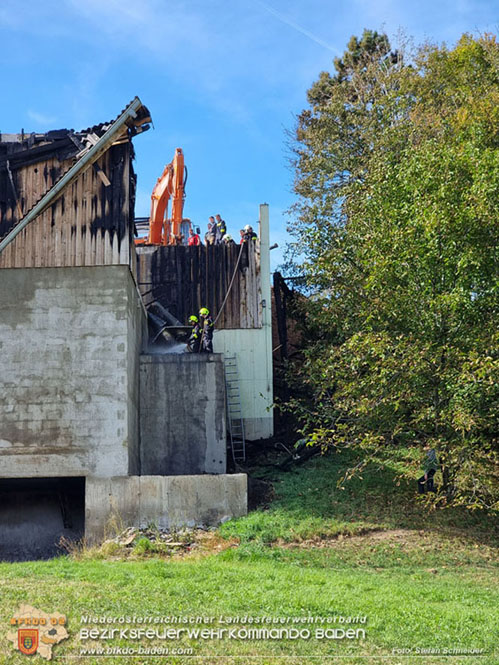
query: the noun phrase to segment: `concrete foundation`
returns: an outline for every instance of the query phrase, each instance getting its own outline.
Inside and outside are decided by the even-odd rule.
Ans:
[[[215,525],[229,518],[243,516],[247,511],[247,478],[245,474],[221,475],[155,476],[135,476],[107,478],[88,478],[86,484],[86,500],[85,531],[88,542],[94,542],[113,535],[124,526],[146,526],[151,523],[161,528],[205,526]]]
[[[226,421],[224,372],[222,356],[215,354],[184,354],[142,355],[140,359],[140,475],[188,475],[208,473],[213,474],[226,473]]]

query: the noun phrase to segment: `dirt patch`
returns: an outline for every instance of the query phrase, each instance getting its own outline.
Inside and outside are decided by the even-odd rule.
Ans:
[[[426,533],[423,531],[418,531],[410,529],[397,529],[393,530],[383,530],[373,531],[360,537],[360,540],[364,540],[368,539],[377,542],[383,541],[398,542],[404,542],[417,540]],[[351,537],[356,539],[356,536]]]
[[[295,548],[331,548],[340,547],[346,543],[353,546],[358,545],[385,543],[401,545],[409,545],[416,546],[420,544],[422,537],[428,538],[431,535],[423,531],[405,529],[387,530],[378,530],[366,530],[354,535],[346,533],[341,533],[334,536],[309,539],[302,541],[286,542],[280,540],[276,542],[277,546],[290,549]]]
[[[369,552],[373,552],[377,550],[388,552],[401,552],[408,556],[417,553],[416,559],[423,561],[426,556],[439,558],[446,564],[439,566],[444,570],[448,565],[457,566],[463,565],[471,561],[478,562],[482,565],[489,565],[497,562],[497,548],[474,542],[465,532],[445,534],[440,531],[415,529],[381,529],[352,534],[340,534],[334,537],[330,537],[305,540],[301,542],[296,541],[289,543],[278,541],[275,546],[290,550],[301,550],[305,549],[316,550],[334,550],[340,555],[342,549],[351,553],[357,552],[363,556],[369,556]],[[427,572],[437,574],[438,569],[428,568]]]
[[[217,553],[233,548],[237,548],[239,545],[239,540],[234,538],[228,539],[224,539],[215,531],[201,531],[196,533],[196,537],[190,549],[183,554],[191,556],[196,555],[204,556],[205,555]]]

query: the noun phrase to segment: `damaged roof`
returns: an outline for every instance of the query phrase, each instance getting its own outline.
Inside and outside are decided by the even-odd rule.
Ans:
[[[120,113],[117,118],[109,122],[99,124],[78,132],[71,130],[57,130],[41,134],[8,134],[0,135],[0,176],[8,177],[15,194],[12,171],[42,161],[55,158],[61,161],[75,159],[74,163],[41,197],[38,201],[23,217],[19,216],[17,222],[0,241],[0,253],[4,250],[24,228],[55,202],[76,179],[113,145],[129,141],[133,136],[149,129],[151,119],[149,111],[136,96]]]
[[[121,111],[116,118],[108,122],[104,122],[82,130],[64,129],[52,130],[45,133],[30,133],[8,134],[0,133],[0,170],[9,168],[15,169],[42,161],[48,158],[56,157],[60,162],[74,157],[78,159],[94,146],[105,133],[125,112],[133,101]],[[116,138],[115,142],[126,137],[130,139],[135,135],[149,129],[151,120],[149,110],[142,103],[137,110],[135,118],[131,117],[125,121],[122,135]]]

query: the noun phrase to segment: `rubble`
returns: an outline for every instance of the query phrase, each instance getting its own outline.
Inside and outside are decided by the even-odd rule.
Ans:
[[[147,539],[151,545],[160,546],[162,550],[171,548],[172,552],[180,550],[189,551],[196,547],[201,534],[205,534],[208,531],[214,531],[216,527],[206,528],[201,526],[194,530],[186,528],[171,531],[154,525],[149,525],[146,527],[130,527],[115,536],[116,537],[106,539],[102,544],[103,546],[114,544],[124,548],[132,548],[138,545],[142,539]]]

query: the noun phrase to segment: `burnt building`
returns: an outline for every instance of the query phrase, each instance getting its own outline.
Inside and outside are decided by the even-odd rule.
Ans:
[[[149,127],[150,113],[137,97],[114,120],[81,131],[59,130],[42,134],[0,134],[0,511],[0,557],[29,557],[53,553],[58,536],[101,538],[114,514],[126,525],[155,522],[159,525],[210,523],[246,512],[246,475],[226,473],[224,381],[223,356],[218,353],[201,358],[152,356],[147,353],[147,302],[140,294],[134,234],[135,175],[133,169],[133,138]],[[198,419],[190,429],[182,423],[193,397],[199,402]],[[165,404],[175,412],[175,418],[166,416]],[[140,426],[143,417],[151,427]]]

